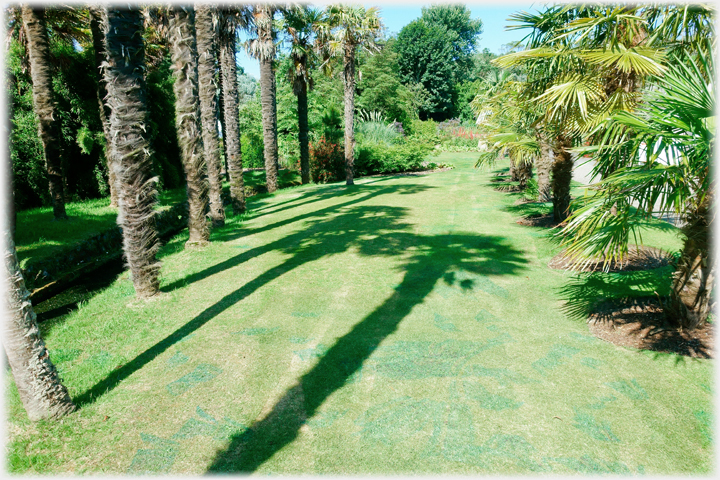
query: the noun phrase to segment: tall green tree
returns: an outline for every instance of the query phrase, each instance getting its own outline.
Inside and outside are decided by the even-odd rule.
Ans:
[[[112,142],[109,149],[117,176],[118,198],[118,222],[123,232],[123,248],[137,296],[141,298],[150,297],[158,293],[160,264],[156,259],[159,243],[156,225],[155,207],[157,203],[156,178],[152,176],[152,160],[148,138],[147,123],[148,116],[146,86],[144,76],[144,46],[142,36],[142,17],[139,10],[125,7],[108,7],[105,46],[106,55],[105,78],[108,91],[107,102],[111,112],[109,120]]]
[[[313,88],[314,82],[311,71],[317,65],[314,43],[317,31],[324,20],[322,11],[303,5],[297,5],[289,7],[283,14],[283,27],[290,40],[290,66],[289,77],[293,88],[293,92],[297,98],[298,128],[298,136],[300,152],[301,178],[302,185],[310,182],[309,158],[308,91]]]
[[[436,5],[423,9],[422,16],[405,26],[399,33],[394,48],[399,55],[398,62],[400,74],[406,84],[419,83],[430,93],[430,107],[421,111],[422,118],[432,118],[436,120],[444,120],[453,115],[457,83],[468,78],[472,71],[477,36],[482,32],[482,22],[478,19],[471,19],[469,10],[465,6],[457,5]]]
[[[65,202],[63,187],[63,176],[61,160],[61,153],[59,149],[60,139],[59,125],[56,119],[54,93],[52,83],[52,73],[50,59],[50,53],[44,7],[31,7],[27,5],[22,5],[22,18],[24,30],[27,39],[28,53],[33,85],[33,101],[38,120],[38,128],[43,147],[54,216],[56,220],[66,219]]]
[[[225,213],[222,198],[222,180],[220,175],[222,159],[222,153],[220,149],[218,129],[218,87],[215,78],[218,69],[217,58],[217,46],[218,26],[214,8],[199,3],[195,8],[196,20],[196,33],[198,53],[198,72],[199,94],[204,151],[209,187],[209,215],[214,227],[224,225]]]
[[[380,32],[381,25],[377,9],[346,5],[332,5],[327,8],[327,24],[321,30],[321,41],[326,43],[327,51],[330,55],[343,56],[344,108],[345,135],[344,150],[346,168],[346,185],[354,184],[353,178],[354,152],[355,141],[354,134],[355,89],[356,81],[355,57],[358,48],[364,48],[369,51],[377,51],[376,40]]]
[[[277,191],[278,159],[276,82],[274,64],[276,53],[275,38],[276,32],[273,26],[273,20],[276,7],[271,4],[258,4],[253,6],[253,20],[255,37],[247,42],[247,52],[252,57],[258,59],[260,66],[260,82],[263,124],[264,157],[267,189],[271,193]]]
[[[236,31],[238,27],[247,24],[243,15],[244,11],[240,11],[232,7],[219,9],[219,45],[223,99],[223,114],[224,118],[223,131],[223,140],[227,155],[228,171],[230,178],[230,195],[233,212],[236,216],[246,210],[244,190],[243,168],[241,152],[241,139],[239,115],[239,104],[236,62],[235,58],[236,46]]]
[[[182,157],[186,178],[186,184],[189,207],[189,216],[188,225],[189,237],[186,246],[198,246],[207,243],[209,236],[209,230],[206,220],[206,213],[208,206],[208,183],[203,149],[201,117],[198,93],[198,58],[195,31],[195,21],[194,10],[189,7],[176,6],[171,9],[169,30],[172,58],[172,68],[175,80],[174,86],[177,134],[182,153]]]

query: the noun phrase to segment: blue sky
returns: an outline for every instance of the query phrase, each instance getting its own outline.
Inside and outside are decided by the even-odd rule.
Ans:
[[[480,18],[483,23],[483,33],[479,36],[478,47],[480,51],[486,48],[495,53],[499,53],[502,46],[509,43],[520,40],[529,32],[519,31],[506,31],[505,26],[509,24],[506,20],[510,14],[519,11],[535,11],[541,8],[542,4],[538,2],[510,2],[503,2],[502,6],[498,5],[499,2],[487,3],[465,3],[471,12],[471,18]],[[391,2],[385,5],[379,2],[363,2],[366,7],[375,6],[380,6],[380,16],[389,34],[397,33],[407,24],[420,17],[422,7],[431,4],[415,3],[404,3]],[[244,51],[238,52],[237,59],[247,74],[259,79],[259,65],[257,61],[248,57]]]

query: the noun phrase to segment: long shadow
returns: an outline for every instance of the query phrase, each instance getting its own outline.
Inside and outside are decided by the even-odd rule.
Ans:
[[[499,237],[464,233],[429,236],[415,235],[403,231],[383,236],[374,241],[360,244],[360,253],[364,255],[399,255],[403,252],[412,252],[407,262],[402,268],[406,272],[402,282],[385,302],[352,328],[350,332],[340,338],[320,360],[313,369],[304,375],[286,392],[269,413],[245,430],[234,435],[228,448],[218,454],[207,472],[233,472],[250,473],[295,439],[306,420],[315,415],[318,409],[331,394],[343,386],[350,377],[361,368],[362,364],[383,341],[396,330],[401,321],[429,294],[440,279],[451,284],[456,282],[455,270],[462,270],[478,274],[517,274],[526,262],[520,252]],[[458,283],[464,289],[469,290],[475,287],[473,280],[464,280]]]
[[[316,189],[303,192],[301,196],[281,202],[271,202],[267,204],[261,204],[257,207],[251,208],[255,218],[266,215],[270,213],[277,213],[288,208],[295,208],[318,202],[330,198],[348,195],[358,195],[366,189],[348,188],[343,184],[325,185],[320,192]],[[357,184],[364,186],[387,180],[389,178],[380,178],[375,180],[363,182]],[[272,196],[267,198],[271,200]],[[250,202],[253,200],[251,196]],[[266,199],[258,199],[262,201]],[[294,202],[295,204],[290,206]]]
[[[161,287],[161,291],[168,292],[203,279],[233,267],[265,253],[281,248],[296,244],[313,233],[317,234],[317,224],[304,230],[265,245],[251,249],[217,264]],[[373,189],[363,197],[327,207],[251,230],[237,232],[233,231],[214,237],[218,241],[227,241],[279,227],[302,220],[313,218],[321,218],[341,210],[346,207],[356,205],[360,202],[388,193],[412,194],[421,192],[433,187],[410,185],[399,185],[377,188]]]
[[[273,280],[301,265],[331,255],[345,251],[353,245],[363,242],[368,236],[408,229],[411,225],[400,222],[406,214],[406,209],[401,207],[363,206],[354,206],[338,216],[327,219],[319,219],[302,232],[286,237],[263,248],[263,250],[276,250],[293,255],[288,260],[270,269],[226,296],[129,362],[112,372],[105,378],[73,400],[79,406],[87,405],[114,388],[120,383],[179,341],[205,324],[216,316]],[[247,254],[241,254],[238,261],[247,258]],[[210,274],[205,271],[205,276]]]

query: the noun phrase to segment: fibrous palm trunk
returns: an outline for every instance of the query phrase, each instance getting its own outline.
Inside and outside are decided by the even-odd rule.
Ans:
[[[343,73],[344,87],[344,115],[345,119],[344,148],[346,171],[346,185],[353,185],[354,165],[354,147],[355,143],[354,132],[354,105],[355,83],[355,44],[346,44],[344,47],[344,69]]]
[[[105,80],[102,69],[102,65],[105,60],[106,55],[103,40],[103,35],[104,25],[107,20],[104,8],[92,7],[88,9],[90,17],[90,28],[92,37],[96,68],[98,73],[97,96],[100,120],[102,125],[105,139],[105,144],[104,151],[108,173],[108,179],[110,198],[110,206],[114,207],[118,207],[118,194],[117,190],[115,169],[112,163],[112,155],[110,154],[111,142],[110,124],[109,122],[110,110],[105,101],[107,90]]]
[[[227,153],[226,140],[226,131],[224,109],[224,94],[222,88],[219,88],[218,103],[220,127],[222,133],[223,139],[221,151],[222,152],[221,159],[221,165],[220,176],[225,178],[225,181],[230,182]],[[222,75],[221,71],[218,71],[218,84],[222,86]],[[218,62],[220,62],[219,49],[218,51]]]
[[[669,317],[682,327],[693,328],[706,322],[713,309],[712,288],[714,281],[714,257],[711,250],[711,213],[712,195],[707,195],[704,203],[684,217],[685,224],[682,228],[683,233],[686,237],[681,257],[674,275],[671,296],[671,303],[666,311]]]
[[[157,202],[156,177],[151,177],[152,161],[147,130],[147,107],[146,86],[144,78],[145,54],[142,36],[142,15],[137,9],[107,7],[107,29],[105,33],[105,48],[107,55],[105,78],[108,91],[107,102],[110,108],[111,146],[112,163],[117,177],[119,211],[117,220],[123,231],[123,247],[137,296],[141,298],[149,297],[158,293],[160,264],[156,259],[159,243],[156,225],[155,206]]]
[[[198,73],[200,106],[202,118],[202,124],[203,140],[209,187],[209,213],[213,226],[224,226],[225,214],[222,199],[222,180],[220,174],[222,160],[217,127],[218,115],[217,86],[215,82],[215,73],[217,68],[216,41],[216,29],[214,25],[212,11],[210,6],[198,4],[196,8],[196,29],[198,56]]]
[[[301,183],[306,184],[310,182],[309,161],[309,136],[308,113],[308,84],[302,76],[298,81],[297,97],[298,105],[298,133],[300,152],[301,176]],[[308,67],[304,65],[304,70]]]
[[[227,19],[225,12],[221,12],[220,45],[220,56],[223,96],[224,122],[223,127],[224,143],[227,155],[228,167],[230,178],[230,193],[233,212],[236,216],[245,211],[246,207],[245,201],[243,173],[241,150],[241,139],[239,127],[239,105],[235,56],[235,25]]]
[[[536,139],[540,148],[540,154],[536,159],[536,164],[538,191],[538,202],[548,202],[552,200],[552,192],[550,180],[551,169],[554,161],[553,152],[549,143],[543,133],[536,133]]]
[[[276,91],[276,82],[273,64],[275,52],[272,36],[272,25],[273,9],[268,5],[256,5],[259,22],[257,22],[258,34],[258,39],[261,45],[260,49],[261,53],[259,61],[260,67],[260,80],[264,149],[264,155],[267,189],[271,193],[277,191],[278,159],[277,126]]]
[[[174,90],[176,101],[176,125],[186,179],[189,214],[188,227],[189,235],[188,246],[201,245],[209,240],[209,229],[205,218],[208,205],[208,183],[203,152],[202,132],[198,93],[197,52],[194,22],[194,10],[190,7],[177,6],[172,8],[170,20],[171,68],[175,77]]]
[[[18,391],[21,400],[30,420],[34,421],[50,418],[58,418],[72,412],[76,409],[51,360],[40,334],[36,317],[30,301],[30,294],[25,286],[16,254],[14,243],[11,234],[6,234],[5,265],[5,273],[8,284],[6,290],[6,301],[7,315],[4,322],[3,343]]]
[[[21,7],[24,30],[26,34],[31,71],[34,110],[38,118],[38,131],[43,146],[51,200],[55,219],[67,219],[65,208],[62,165],[59,147],[60,135],[60,129],[55,114],[55,103],[53,98],[52,75],[50,64],[50,53],[43,6],[31,8],[28,4]]]
[[[552,177],[553,205],[553,210],[554,220],[559,223],[564,221],[569,215],[569,207],[571,199],[570,193],[573,165],[573,159],[568,149],[571,145],[570,139],[562,135],[558,135],[555,140],[554,147],[554,160],[551,170]]]
[[[527,188],[527,183],[532,177],[532,162],[526,161],[519,161],[516,167],[517,174],[519,185],[519,189],[523,190]]]

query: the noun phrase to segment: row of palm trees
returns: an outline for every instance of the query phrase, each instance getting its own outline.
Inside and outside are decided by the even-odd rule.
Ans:
[[[575,5],[553,6],[535,14],[519,13],[511,16],[516,28],[531,29],[525,40],[525,48],[495,59],[496,65],[509,69],[489,81],[472,104],[484,118],[490,146],[477,163],[493,162],[501,152],[508,152],[516,165],[536,165],[540,201],[552,201],[555,222],[567,222],[560,237],[577,265],[600,259],[608,266],[613,261],[622,262],[628,251],[629,240],[637,238],[647,215],[673,213],[682,216],[684,247],[674,276],[670,304],[664,307],[672,319],[687,328],[706,322],[712,310],[711,293],[714,261],[710,249],[711,203],[715,193],[709,170],[714,146],[714,56],[715,50],[714,7],[700,5]],[[601,179],[590,196],[584,196],[571,204],[570,187],[574,158],[589,155],[595,162],[593,173]],[[529,170],[517,169],[516,175],[529,177]]]
[[[153,177],[147,118],[146,86],[144,77],[147,45],[143,41],[144,25],[150,24],[157,44],[168,46],[174,83],[177,134],[187,186],[189,240],[185,246],[201,246],[209,242],[208,214],[214,227],[224,224],[225,215],[221,194],[222,153],[219,147],[218,119],[222,120],[233,214],[245,211],[238,111],[238,96],[235,55],[237,29],[246,28],[254,36],[246,44],[249,53],[260,61],[266,179],[268,192],[277,190],[278,156],[274,64],[278,27],[284,27],[292,41],[293,84],[298,100],[302,181],[309,182],[307,90],[312,87],[311,69],[321,65],[329,69],[331,56],[343,57],[345,92],[345,145],[347,184],[353,184],[355,56],[358,47],[373,48],[380,26],[376,10],[356,6],[334,5],[320,11],[307,6],[261,4],[248,7],[173,6],[168,8],[116,6],[87,9],[100,76],[98,95],[105,136],[112,204],[118,206],[118,222],[123,232],[123,247],[137,297],[148,298],[158,294],[160,264],[155,257],[160,245],[155,225],[156,185],[157,177]],[[6,325],[5,346],[23,404],[32,420],[62,416],[75,408],[44,347],[17,260],[11,231],[6,231],[6,270],[11,283],[9,302],[10,320]],[[41,7],[21,6],[23,32],[28,46],[33,86],[34,104],[39,120],[39,132],[43,143],[55,219],[66,219],[57,138],[45,10]],[[275,12],[281,12],[283,20],[275,23]],[[218,90],[222,94],[223,112],[219,108]]]

